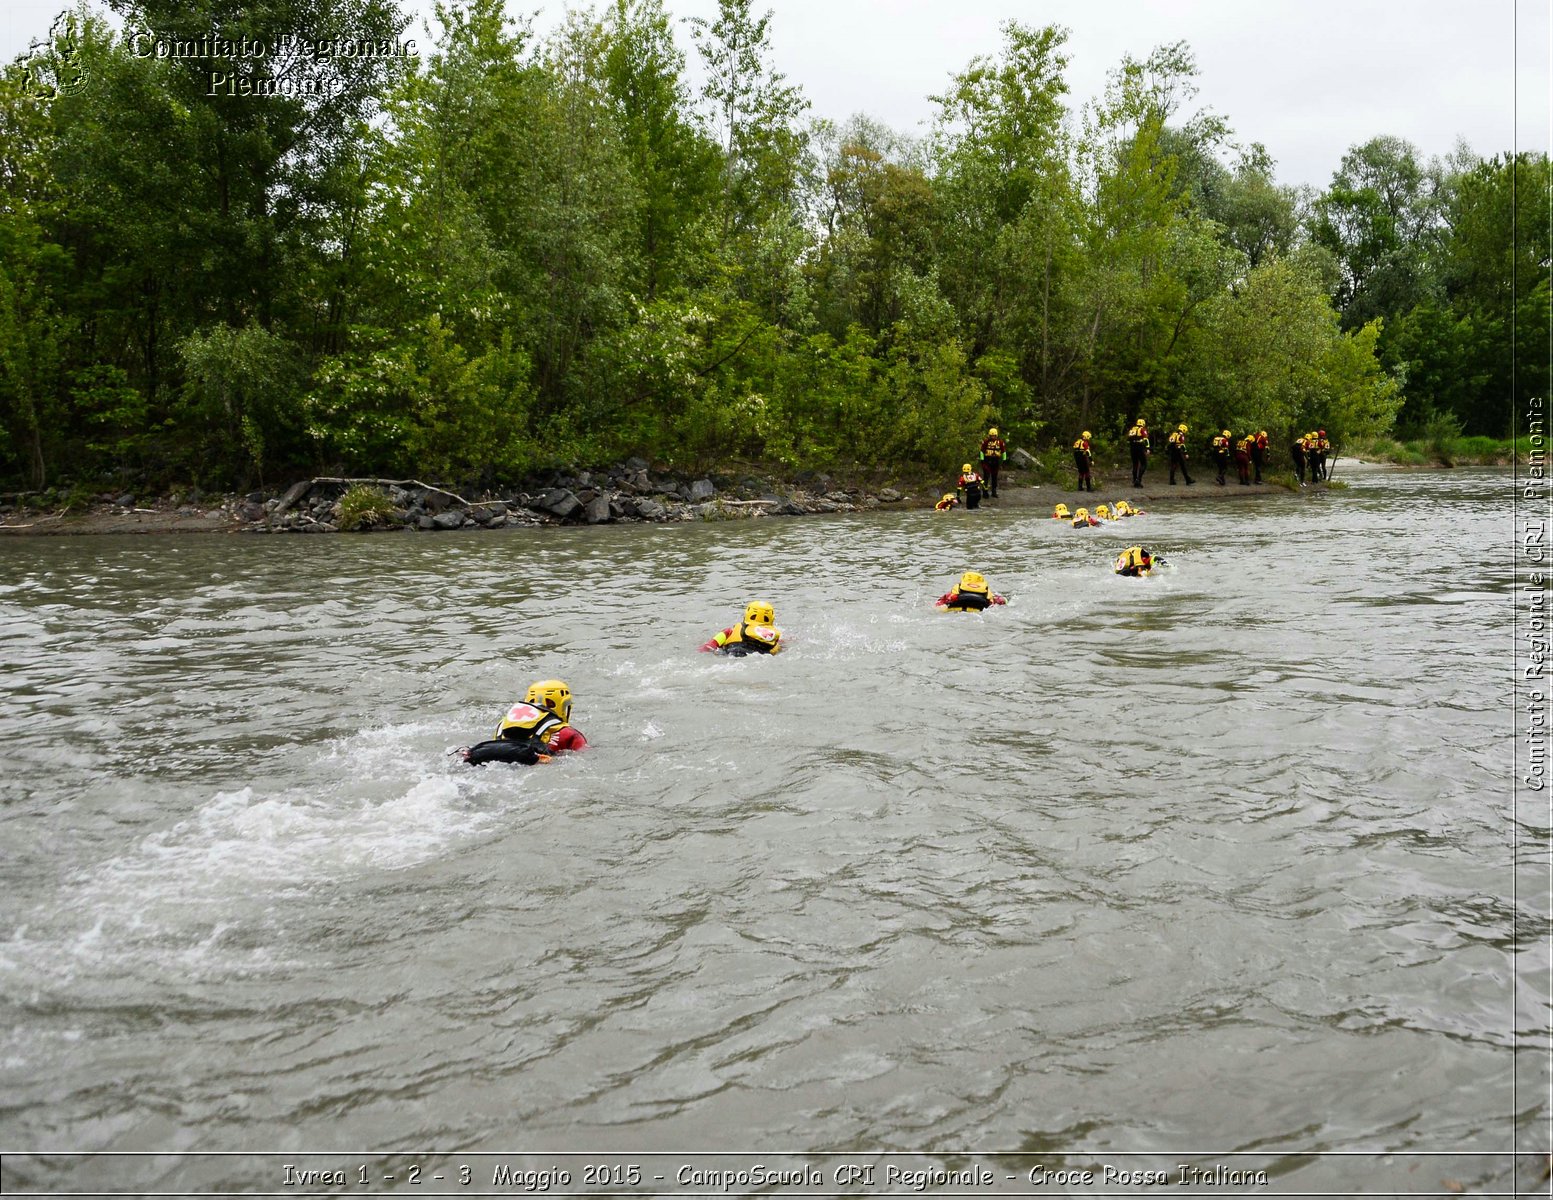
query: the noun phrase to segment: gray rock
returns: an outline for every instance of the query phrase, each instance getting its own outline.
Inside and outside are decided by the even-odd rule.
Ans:
[[[1035,460],[1029,453],[1022,449],[1017,448],[1010,452],[1008,459],[1009,464],[1023,470],[1033,469],[1036,465]]]
[[[135,502],[135,496],[129,492],[120,496],[112,502],[123,507],[133,507]]]
[[[635,472],[645,472],[649,466],[647,462],[639,457],[634,456],[627,459],[623,465],[628,469]]]
[[[538,500],[536,506],[565,520],[582,511],[583,506],[574,493],[567,489],[557,488],[547,493]]]
[[[901,493],[892,488],[886,487],[879,492],[878,497],[878,501],[886,503],[891,503],[896,502],[902,499]]]
[[[265,514],[265,508],[260,504],[249,501],[241,505],[238,510],[238,515],[242,520],[250,522],[260,520]]]
[[[508,519],[507,513],[503,511],[494,514],[490,519],[487,525],[488,528],[499,528],[503,526],[507,523]]]
[[[443,530],[459,529],[465,522],[465,514],[460,510],[450,510],[436,514],[430,518],[431,527]]]
[[[634,503],[637,515],[644,520],[655,521],[663,519],[667,511],[665,506],[650,498],[639,498]]]
[[[597,494],[587,503],[584,514],[587,523],[591,525],[605,523],[611,519],[610,504],[609,498],[602,494]]]
[[[417,528],[424,530],[430,530],[434,528],[434,518],[428,515],[421,515],[417,520]]]
[[[698,504],[711,499],[715,496],[717,490],[710,480],[700,479],[691,484],[686,499],[693,504]]]

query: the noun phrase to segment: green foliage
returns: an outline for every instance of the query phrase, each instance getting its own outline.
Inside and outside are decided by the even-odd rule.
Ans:
[[[1354,147],[1326,191],[1302,197],[1279,185],[1269,155],[1196,100],[1196,61],[1183,43],[1122,60],[1094,104],[1069,107],[1065,29],[1006,22],[997,45],[948,78],[930,135],[918,142],[865,117],[806,125],[807,103],[775,61],[772,13],[729,0],[677,40],[665,0],[615,0],[573,12],[543,41],[496,0],[448,0],[433,6],[433,42],[420,58],[265,62],[139,57],[103,22],[83,12],[64,45],[0,74],[0,474],[42,488],[67,461],[75,474],[234,486],[305,471],[430,475],[482,486],[632,454],[699,471],[744,458],[801,467],[957,466],[993,423],[1063,478],[1072,436],[1090,427],[1113,449],[1127,420],[1146,413],[1156,429],[1268,429],[1276,444],[1315,426],[1344,447],[1400,428],[1457,454],[1467,435],[1497,435],[1548,382],[1550,176],[1545,155],[1423,162],[1406,142],[1379,136]],[[399,37],[407,19],[390,0],[121,1],[128,27],[154,37],[320,35]],[[258,83],[292,69],[330,83],[327,94],[257,98],[208,93],[213,70]],[[693,95],[685,65],[694,45],[706,83]]]
[[[355,484],[348,488],[338,502],[339,513],[338,526],[342,532],[367,531],[387,524],[394,515],[394,507],[386,493],[379,488],[362,484]]]

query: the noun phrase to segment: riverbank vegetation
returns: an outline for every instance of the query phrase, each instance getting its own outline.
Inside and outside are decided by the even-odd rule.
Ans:
[[[1504,437],[1514,405],[1547,390],[1549,163],[1540,155],[1423,161],[1409,144],[1383,135],[1356,145],[1323,193],[1280,186],[1267,151],[1195,99],[1193,54],[1181,43],[1117,64],[1104,95],[1080,107],[1067,94],[1065,30],[1007,23],[1002,42],[945,80],[932,130],[915,140],[864,117],[818,119],[772,58],[769,15],[733,0],[679,37],[660,0],[621,0],[573,12],[545,39],[490,0],[437,4],[435,26],[410,55],[344,56],[286,38],[346,36],[388,46],[419,35],[386,0],[187,6],[172,0],[121,0],[125,34],[81,8],[0,78],[0,477],[32,489],[70,479],[244,489],[302,475],[405,476],[490,487],[557,467],[609,463],[634,454],[689,472],[742,458],[790,471],[876,464],[952,469],[993,423],[1045,460],[1090,428],[1103,454],[1120,450],[1127,421],[1143,414],[1160,434],[1184,419],[1197,431],[1269,429],[1277,443],[1320,425],[1341,451],[1361,437],[1423,437],[1452,421],[1458,437]],[[246,57],[210,37],[267,43],[274,52]],[[686,53],[699,55],[707,83],[692,91]]]

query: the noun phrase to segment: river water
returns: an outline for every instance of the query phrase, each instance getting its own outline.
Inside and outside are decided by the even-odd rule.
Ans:
[[[1343,1194],[1537,1178],[1510,1151],[1548,1148],[1546,829],[1516,822],[1512,801],[1511,480],[1508,472],[1352,473],[1349,491],[1162,508],[1125,525],[1077,532],[1033,509],[486,533],[357,537],[111,537],[0,542],[0,867],[0,1140],[9,1190],[282,1190],[269,1154],[403,1152],[430,1164],[541,1152],[914,1152],[913,1162],[1070,1165],[1217,1162],[1270,1171],[1269,1189]],[[464,768],[446,752],[484,736],[531,679],[569,681],[590,753],[542,768]],[[772,601],[789,650],[774,659],[724,661],[694,648],[756,597]],[[937,615],[930,602],[972,567],[1012,599],[987,615]],[[1168,554],[1175,570],[1143,581],[1112,576],[1109,559],[1131,539]],[[253,1153],[174,1160],[172,1151]]]

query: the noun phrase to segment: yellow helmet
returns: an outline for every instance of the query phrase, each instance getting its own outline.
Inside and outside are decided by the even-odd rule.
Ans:
[[[564,721],[569,721],[572,704],[572,692],[566,683],[557,679],[550,679],[532,683],[524,696],[525,702],[548,710],[554,713]]]
[[[1075,519],[1088,519],[1089,515],[1088,508],[1081,507],[1073,514]]]
[[[1178,432],[1188,432],[1188,426],[1185,422],[1178,425]]]
[[[981,573],[969,571],[961,575],[958,587],[958,591],[986,594],[989,590],[989,583]]]
[[[969,462],[962,464],[962,474],[968,474],[972,472],[972,466]]]
[[[989,428],[989,436],[994,437],[999,436],[999,430],[995,427]]]
[[[1222,437],[1228,438],[1232,436],[1230,430],[1226,429],[1222,431]]]
[[[941,501],[953,501],[957,499],[955,492],[945,492],[941,498]]]
[[[765,602],[755,601],[748,604],[744,612],[744,622],[749,625],[768,626],[774,626],[774,609],[772,605]]]
[[[1095,516],[1103,518],[1109,518],[1110,512],[1108,505],[1104,503],[1099,503],[1095,509]]]
[[[1114,507],[1114,512],[1119,516],[1124,514],[1130,511],[1130,506],[1126,500],[1119,500]]]
[[[1054,513],[1054,517],[1070,517],[1071,513],[1067,506],[1063,503],[1059,503],[1055,505]]]
[[[1092,437],[1091,432],[1086,430],[1081,433],[1081,437],[1086,440],[1088,440]]]
[[[1135,424],[1140,427],[1144,426],[1146,422],[1144,417],[1140,415],[1136,419]]]
[[[1266,430],[1260,430],[1257,436],[1264,437],[1268,437]]]

